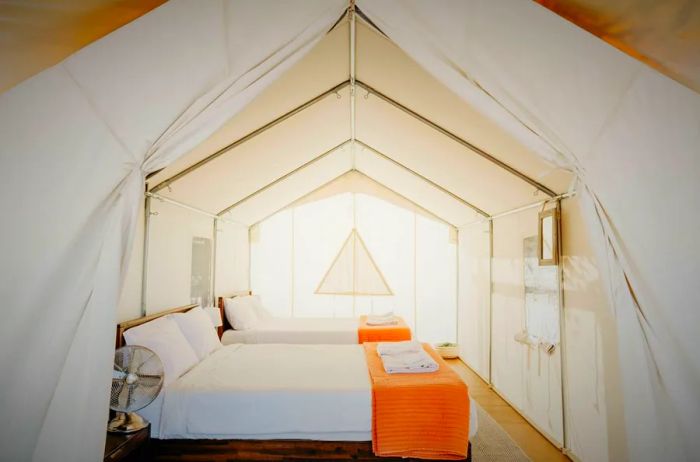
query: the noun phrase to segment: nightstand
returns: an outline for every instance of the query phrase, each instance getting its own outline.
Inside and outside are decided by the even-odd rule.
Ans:
[[[104,462],[146,462],[150,460],[150,450],[149,446],[150,440],[150,423],[146,428],[130,434],[123,434],[107,432],[106,444],[105,449]]]

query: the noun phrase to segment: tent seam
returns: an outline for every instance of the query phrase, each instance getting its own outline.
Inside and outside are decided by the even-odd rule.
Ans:
[[[135,154],[127,146],[112,126],[108,123],[106,119],[99,110],[87,91],[79,82],[74,74],[73,74],[64,62],[57,64],[66,74],[73,83],[88,104],[94,114],[107,129],[115,141],[122,147],[125,152],[129,154],[135,165],[139,165],[140,164]]]

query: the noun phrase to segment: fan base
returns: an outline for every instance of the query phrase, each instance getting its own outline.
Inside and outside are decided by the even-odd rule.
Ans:
[[[131,433],[136,432],[145,428],[148,426],[149,422],[138,414],[134,412],[130,412],[126,413],[122,412],[117,412],[115,417],[108,423],[108,431],[116,433]]]

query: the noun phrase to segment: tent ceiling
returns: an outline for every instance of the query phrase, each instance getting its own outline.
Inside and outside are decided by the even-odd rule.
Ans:
[[[332,95],[239,146],[216,158],[172,183],[171,190],[161,190],[160,194],[198,208],[217,213],[243,198],[345,141],[350,137],[349,113],[347,109],[348,89],[346,88],[339,93],[343,96],[339,99]],[[318,128],[310,131],[310,127]]]
[[[348,79],[349,67],[348,37],[349,31],[348,22],[343,22],[334,29],[291,69],[284,76],[273,83],[238,115],[227,122],[222,128],[192,151],[149,179],[148,184],[151,188],[240,138],[319,95],[327,90]],[[307,131],[303,130],[298,136],[305,136]],[[345,127],[349,127],[349,120],[345,122]],[[343,106],[347,109],[347,98]]]
[[[439,82],[389,40],[363,23],[358,23],[357,46],[357,78],[382,92],[394,100],[406,106],[445,129],[470,142],[512,167],[557,192],[563,192],[568,186],[571,179],[570,173],[557,169],[543,161],[540,156],[528,149],[497,124],[469,105]]]
[[[359,21],[357,29],[357,61],[358,79],[388,96],[380,97],[359,86],[356,101],[356,135],[359,142],[354,159],[347,160],[347,151],[328,153],[350,138],[349,86],[344,86],[335,93],[327,91],[349,79],[349,27],[345,19],[306,56],[243,111],[189,154],[149,179],[149,188],[164,196],[212,213],[220,213],[232,208],[229,218],[249,226],[350,170],[356,170],[385,185],[398,195],[423,207],[456,227],[473,221],[481,215],[495,214],[540,200],[544,195],[535,196],[537,183],[558,193],[566,191],[571,177],[569,172],[558,170],[541,160],[508,134],[446,89],[376,30]],[[490,160],[398,107],[403,105],[488,152],[494,159]],[[236,142],[297,107],[304,108],[243,142]],[[526,180],[504,168],[498,161],[519,171]],[[398,105],[387,103],[386,97],[401,99]]]
[[[536,0],[537,2],[626,53],[638,59],[695,91],[700,91],[700,4],[695,0],[672,0],[656,1],[634,0]]]
[[[534,187],[506,170],[476,154],[403,112],[375,97],[357,99],[357,135],[358,139],[426,177],[490,214],[498,213],[518,207],[533,201]]]
[[[31,0],[13,1],[0,0],[0,62],[6,63],[0,70],[0,93],[36,73],[57,63],[79,49],[162,4],[165,0],[73,0],[69,1]],[[700,59],[696,51],[700,46],[700,7],[695,0],[668,0],[661,2],[637,0],[534,0],[619,49],[644,62],[696,91],[700,91]]]
[[[401,205],[407,208],[419,208],[433,217],[457,227],[474,221],[481,216],[471,208],[431,183],[385,159],[373,149],[364,147],[360,144],[355,145],[354,153],[349,141],[341,146],[316,158],[299,168],[292,174],[271,183],[267,186],[233,205],[222,215],[227,219],[249,226],[258,222],[285,208],[290,204],[308,197],[317,190],[333,183],[333,191],[337,193],[350,191],[376,193],[378,187],[374,186],[371,190],[359,190],[357,184],[347,181],[341,182],[335,181],[354,172],[381,185],[384,191],[391,191],[392,198],[400,198]],[[164,196],[171,197],[166,191],[161,191]],[[342,190],[341,185],[350,189]]]
[[[423,208],[428,210],[445,221],[457,227],[474,221],[482,217],[471,208],[444,191],[432,185],[421,178],[397,166],[385,158],[374,153],[372,149],[362,147],[357,150],[355,162],[356,169],[370,178],[380,183],[400,195]]]
[[[76,51],[111,32],[162,4],[166,0],[74,0],[66,1],[44,0],[0,0],[0,64],[0,93],[41,71],[56,64]]]
[[[332,182],[352,169],[352,154],[348,142],[298,169],[294,174],[272,183],[267,187],[243,199],[224,214],[224,218],[249,226],[262,220],[287,207],[290,203],[300,199],[317,189]]]
[[[394,190],[368,176],[360,171],[351,169],[303,195],[290,204],[286,204],[281,208],[275,209],[272,213],[289,208],[320,200],[344,193],[359,193],[374,196],[402,208],[413,211],[433,220],[441,221],[449,225],[457,226],[415,202],[398,193]],[[260,216],[253,224],[257,224],[271,215]],[[350,154],[349,148],[344,154]],[[351,161],[351,157],[347,156],[347,160]]]

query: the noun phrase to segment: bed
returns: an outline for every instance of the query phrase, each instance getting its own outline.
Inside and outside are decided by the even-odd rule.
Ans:
[[[410,328],[401,318],[397,317],[398,324],[386,326],[371,326],[367,324],[367,319],[364,315],[357,318],[283,318],[267,316],[259,318],[253,326],[243,329],[234,329],[225,305],[225,300],[240,297],[251,296],[247,293],[242,295],[238,294],[231,297],[218,297],[218,304],[224,324],[221,340],[224,345],[240,343],[252,344],[261,343],[312,344],[355,344],[367,341],[393,341],[410,340],[412,336]]]
[[[311,460],[315,459],[378,460],[414,460],[374,456],[372,449],[373,390],[364,345],[239,344],[221,346],[162,390],[157,399],[139,413],[150,421],[156,460]],[[476,432],[475,407],[470,406],[469,430],[470,438]],[[118,332],[118,339],[126,328],[120,328]]]

